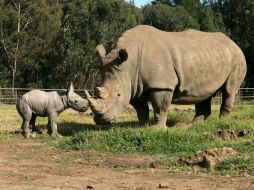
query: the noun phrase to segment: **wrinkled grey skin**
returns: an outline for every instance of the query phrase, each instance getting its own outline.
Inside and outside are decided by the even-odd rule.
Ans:
[[[89,107],[87,99],[84,99],[74,92],[74,88],[72,82],[67,92],[65,91],[56,91],[48,92],[37,90],[33,90],[28,92],[20,97],[16,105],[17,110],[23,120],[21,128],[22,130],[22,135],[26,138],[32,137],[32,134],[30,132],[29,125],[31,125],[33,132],[39,132],[35,126],[36,117],[39,116],[44,117],[48,117],[48,126],[47,124],[48,134],[54,137],[62,137],[57,131],[57,125],[56,120],[57,116],[67,108],[71,108],[77,111],[81,112],[85,112]]]
[[[222,102],[220,110],[220,117],[227,116],[232,109],[236,94],[246,74],[246,63],[245,58],[241,50],[235,43],[222,33],[214,33],[202,32],[195,30],[189,30],[181,32],[166,32],[158,30],[150,26],[140,25],[125,32],[118,40],[116,48],[107,54],[102,44],[97,47],[97,51],[101,59],[102,83],[98,89],[99,98],[95,99],[91,98],[86,91],[91,110],[96,114],[94,119],[97,124],[106,124],[115,122],[117,117],[125,107],[130,103],[135,109],[140,123],[144,124],[148,122],[149,116],[148,102],[151,101],[154,111],[156,126],[160,128],[166,128],[167,114],[170,103],[181,104],[195,104],[196,114],[193,121],[198,122],[207,118],[211,113],[211,98],[220,90],[222,94]]]

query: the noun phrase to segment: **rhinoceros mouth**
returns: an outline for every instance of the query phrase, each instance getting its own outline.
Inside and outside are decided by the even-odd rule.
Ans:
[[[78,111],[81,112],[86,112],[89,108],[90,107],[85,106],[83,107]]]

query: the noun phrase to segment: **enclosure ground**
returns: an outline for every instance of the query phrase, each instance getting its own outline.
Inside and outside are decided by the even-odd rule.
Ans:
[[[172,162],[169,164],[160,159],[174,157],[178,158],[178,152],[174,152],[160,157],[160,154],[154,153],[150,155],[144,152],[114,153],[109,151],[106,153],[83,149],[82,151],[64,150],[56,146],[63,140],[70,139],[74,139],[76,133],[85,133],[95,138],[96,132],[94,123],[91,115],[80,115],[70,109],[59,116],[58,121],[60,133],[64,135],[62,140],[58,140],[50,138],[47,134],[28,140],[24,139],[17,133],[20,129],[21,120],[16,111],[14,105],[0,105],[0,189],[23,189],[27,190],[38,189],[88,189],[107,190],[122,189],[145,190],[163,189],[188,190],[210,189],[231,190],[249,190],[254,189],[254,178],[252,174],[253,163],[252,160],[254,150],[253,143],[253,120],[254,116],[251,106],[238,106],[232,115],[229,121],[220,121],[216,120],[219,107],[213,107],[215,113],[209,121],[204,124],[206,126],[197,126],[191,127],[190,123],[193,115],[193,107],[185,106],[173,107],[174,111],[169,114],[169,132],[173,134],[178,134],[180,142],[175,145],[183,143],[182,139],[185,139],[185,134],[200,136],[213,137],[209,142],[219,141],[235,148],[239,151],[238,159],[234,162],[230,161],[226,163],[226,169],[221,170],[224,175],[220,175],[220,171],[213,173],[206,170],[203,172],[195,172],[190,166],[187,170],[179,168],[179,163],[175,165],[174,170],[170,170],[173,166]],[[131,128],[132,123],[135,127],[137,120],[136,115],[130,112],[120,117],[121,124],[114,129],[116,130],[111,131],[110,138],[117,134],[120,135],[126,130],[120,128],[130,127],[129,132],[134,136],[147,129]],[[237,129],[248,129],[249,133],[246,137],[225,142],[215,136],[219,125]],[[47,118],[38,118],[38,126],[44,130],[47,123]],[[101,131],[100,135],[110,133],[105,131]],[[200,142],[204,143],[210,139],[206,138]],[[83,144],[80,148],[86,148]],[[192,146],[196,147],[198,144]]]
[[[32,140],[15,139],[17,140],[5,141],[0,143],[0,189],[90,189],[134,189],[138,190],[149,189],[158,189],[162,188],[167,189],[210,189],[254,189],[254,177],[248,176],[243,177],[221,176],[214,176],[207,174],[198,175],[188,174],[171,174],[160,169],[152,168],[140,168],[141,165],[152,163],[153,157],[147,156],[134,156],[119,154],[108,154],[92,152],[64,151],[51,146],[47,146],[43,143],[39,143]]]

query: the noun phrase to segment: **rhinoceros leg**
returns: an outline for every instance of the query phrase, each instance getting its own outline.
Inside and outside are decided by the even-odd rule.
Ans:
[[[22,129],[22,135],[26,138],[30,138],[31,136],[31,134],[29,128],[29,120],[25,118],[23,118],[21,129]]]
[[[53,137],[62,137],[57,131],[57,122],[56,124],[57,113],[50,113],[49,116],[48,127],[47,125],[48,130],[48,134],[49,134]]]
[[[232,90],[232,92],[229,92],[225,89],[221,89],[222,95],[222,102],[220,110],[220,118],[223,117],[225,117],[229,115],[231,110],[232,110],[233,105],[235,98],[235,90]]]
[[[170,105],[172,100],[173,92],[168,90],[169,91],[161,90],[153,90],[151,93],[151,100],[154,111],[155,121],[156,127],[161,128],[167,128],[166,124],[168,111],[169,109],[169,105]]]
[[[32,132],[36,132],[41,134],[42,132],[38,129],[37,128],[35,125],[36,120],[37,116],[37,114],[36,116],[33,112],[32,115],[30,122],[29,123],[30,127],[31,125],[32,131]]]
[[[210,116],[211,112],[211,97],[209,97],[209,98],[197,104],[195,104],[195,109],[196,113],[194,118],[193,121],[194,123],[198,122],[203,121],[208,117]]]
[[[20,99],[17,104],[17,108],[18,112],[22,118],[22,126],[21,124],[22,135],[26,138],[30,138],[31,134],[29,128],[29,123],[32,116],[32,111],[29,105],[24,100]]]
[[[140,125],[144,125],[148,123],[149,119],[149,110],[148,103],[143,101],[137,100],[133,100],[130,102],[132,106],[133,106],[137,113],[137,115]]]

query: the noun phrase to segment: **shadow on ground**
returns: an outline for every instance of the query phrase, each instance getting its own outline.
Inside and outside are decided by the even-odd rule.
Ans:
[[[153,125],[155,123],[153,118],[150,120],[148,125],[141,125],[137,122],[139,121],[119,121],[118,123],[111,125],[105,125],[87,124],[71,122],[66,122],[58,123],[58,131],[61,135],[66,136],[71,136],[75,134],[76,133],[89,130],[108,130],[112,128],[112,127],[121,128],[145,128],[145,127]],[[178,119],[173,118],[169,118],[167,121],[167,126],[170,127],[168,128],[173,127],[179,122]],[[38,125],[37,128],[43,131],[47,131],[46,126],[42,125]]]
[[[59,122],[58,125],[58,131],[61,135],[66,136],[71,136],[75,134],[76,133],[89,130],[108,130],[112,128],[112,127],[121,128],[144,128],[155,124],[155,122],[154,117],[150,117],[149,124],[145,125],[140,125],[136,118],[135,120],[129,121],[119,121],[115,124],[111,125],[96,125],[95,123],[91,123],[87,124],[88,123],[69,122],[63,121],[65,122]],[[182,118],[174,117],[170,116],[170,113],[167,120],[167,125],[169,128],[174,127],[177,123],[181,122]],[[36,126],[41,132],[42,130],[44,134],[47,133],[47,129],[46,125],[38,125]],[[15,134],[22,132],[20,130],[17,130],[10,133]]]

